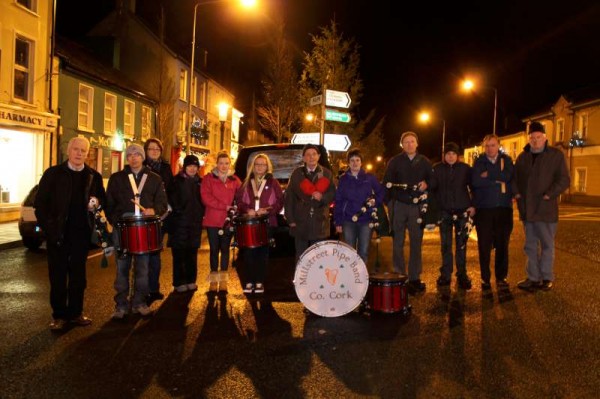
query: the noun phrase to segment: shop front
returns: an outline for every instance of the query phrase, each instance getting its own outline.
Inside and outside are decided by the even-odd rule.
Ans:
[[[19,216],[19,207],[33,186],[37,184],[45,169],[52,163],[51,150],[53,134],[56,130],[57,122],[57,115],[45,113],[14,106],[2,104],[0,108],[0,222],[17,220]]]

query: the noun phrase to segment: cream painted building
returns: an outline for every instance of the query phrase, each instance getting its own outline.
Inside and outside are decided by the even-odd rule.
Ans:
[[[56,81],[49,81],[50,74],[52,18],[53,2],[49,0],[0,0],[0,222],[18,219],[19,206],[30,190],[39,180],[44,170],[51,165],[56,163],[56,133],[59,119],[53,112],[56,108],[56,100],[50,97],[55,96]]]

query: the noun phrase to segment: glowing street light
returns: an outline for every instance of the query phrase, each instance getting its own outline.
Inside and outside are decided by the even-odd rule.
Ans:
[[[194,74],[195,50],[196,35],[197,15],[197,10],[199,6],[203,6],[213,4],[226,2],[229,0],[209,0],[202,2],[197,2],[194,7],[193,20],[192,41],[189,83],[188,113],[187,117],[188,121],[187,128],[187,141],[188,151],[191,155],[191,150],[190,146],[191,142],[191,129],[193,121],[192,110],[192,89],[197,90],[197,88],[193,88]],[[255,7],[257,3],[257,0],[238,0],[241,7],[247,9]],[[223,145],[223,136],[221,138],[221,148]]]
[[[425,124],[430,122],[431,116],[429,112],[426,111],[422,111],[424,112],[419,113],[418,118],[420,122]],[[442,159],[443,161],[445,146],[446,123],[445,119],[442,119],[443,124],[442,133]]]
[[[497,107],[498,97],[497,89],[495,87],[487,86],[480,86],[483,88],[490,89],[494,91],[494,103],[493,126],[493,134],[497,134],[496,133]],[[467,92],[471,92],[476,89],[476,85],[474,81],[470,79],[465,79],[461,84],[463,91]]]

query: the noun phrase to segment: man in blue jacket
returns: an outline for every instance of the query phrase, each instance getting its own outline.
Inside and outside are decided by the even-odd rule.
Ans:
[[[520,218],[524,222],[525,236],[525,244],[524,249],[528,259],[526,271],[528,275],[526,279],[518,283],[518,288],[525,290],[532,291],[538,288],[547,291],[553,287],[554,240],[558,221],[558,199],[561,193],[569,187],[570,179],[564,154],[556,148],[548,146],[544,126],[537,122],[533,122],[529,127],[529,142],[517,159],[515,165],[515,175],[512,186],[517,202]]]
[[[491,276],[490,268],[491,250],[495,249],[495,275],[497,288],[507,288],[509,284],[507,280],[508,268],[508,250],[510,237],[513,227],[513,212],[511,182],[514,171],[513,162],[509,156],[499,151],[500,145],[498,136],[491,134],[483,139],[484,154],[477,158],[472,169],[472,184],[474,199],[473,203],[476,210],[475,222],[478,240],[478,247],[482,282],[481,283],[482,289],[487,290],[491,288],[490,280]]]

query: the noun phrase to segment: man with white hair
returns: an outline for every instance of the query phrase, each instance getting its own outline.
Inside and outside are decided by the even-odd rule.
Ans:
[[[46,170],[41,179],[34,206],[37,219],[47,238],[47,250],[50,284],[50,302],[53,312],[50,330],[63,330],[68,322],[76,326],[88,326],[92,321],[83,314],[84,291],[86,287],[86,262],[93,229],[93,214],[94,206],[105,204],[105,193],[101,175],[85,164],[90,146],[88,139],[76,137],[70,140],[67,147],[67,161]]]
[[[543,125],[537,122],[532,122],[529,127],[529,142],[517,159],[515,165],[515,174],[512,184],[521,220],[523,221],[525,232],[525,243],[524,250],[528,260],[526,269],[527,275],[526,279],[518,283],[518,288],[529,291],[540,289],[546,291],[552,289],[554,278],[553,270],[554,256],[554,243],[558,220],[558,199],[561,193],[569,187],[570,179],[564,154],[558,149],[548,145]]]
[[[144,148],[138,144],[130,144],[126,149],[126,158],[128,165],[121,171],[114,173],[109,180],[107,190],[107,199],[106,214],[113,227],[121,217],[133,215],[140,211],[142,215],[160,215],[167,211],[167,196],[161,178],[147,167],[143,165],[145,154]],[[149,266],[149,254],[131,255],[125,252],[120,252],[117,256],[117,273],[114,286],[116,291],[115,299],[116,305],[115,311],[112,316],[113,319],[123,319],[129,310],[131,300],[132,312],[145,316],[152,314],[145,301],[149,292],[148,270]],[[133,259],[135,259],[135,287],[133,299],[129,297],[129,271]],[[116,229],[112,237],[118,248],[119,240],[118,233]]]

